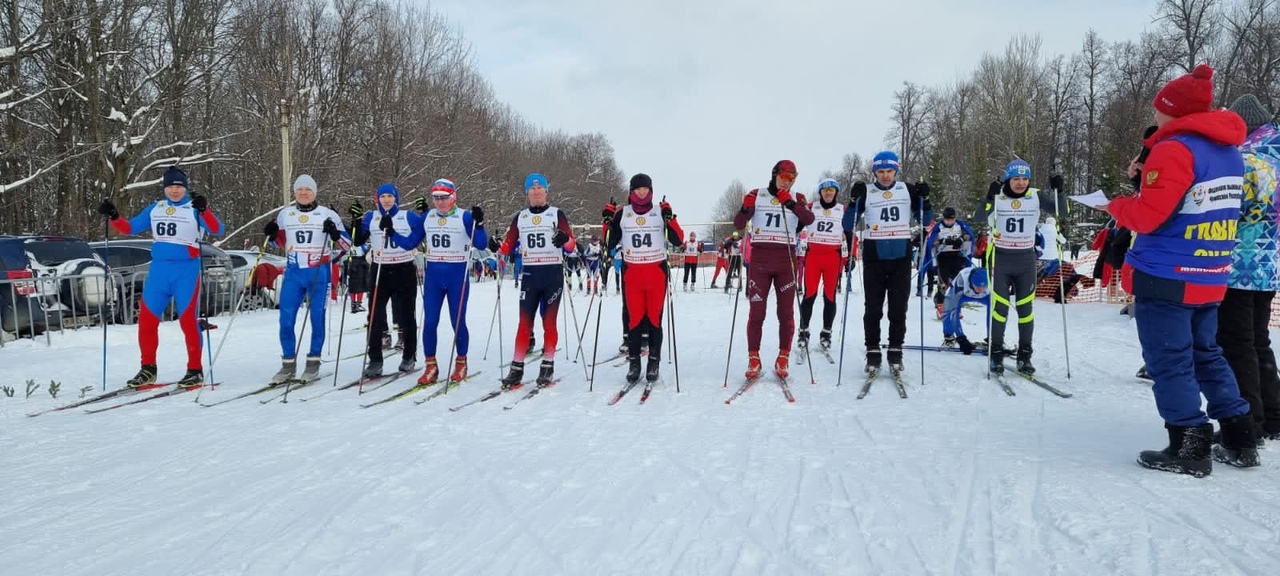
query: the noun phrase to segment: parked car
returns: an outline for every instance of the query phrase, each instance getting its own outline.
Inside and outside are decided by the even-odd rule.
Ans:
[[[278,294],[283,272],[287,264],[287,258],[267,252],[262,254],[259,262],[259,252],[255,250],[227,250],[227,254],[231,258],[236,279],[237,285],[241,287],[249,286],[249,292],[242,300],[241,309],[278,308]],[[254,274],[257,278],[250,284],[250,274]],[[258,271],[254,271],[255,262],[258,266]]]
[[[102,317],[110,318],[115,301],[115,285],[109,274],[106,263],[91,250],[86,242],[78,238],[67,236],[42,235],[38,236],[7,236],[3,238],[11,245],[10,251],[20,250],[26,255],[25,269],[30,272],[32,295],[40,300],[43,308],[41,315],[48,318],[48,311],[58,311],[56,317],[45,322],[48,327],[89,324]],[[15,262],[15,270],[21,266],[22,262]]]
[[[25,250],[25,239],[21,237],[0,236],[0,339],[7,340],[19,335],[34,335],[44,332],[49,325],[60,326],[60,312],[55,310],[52,317],[47,317],[46,307],[43,299],[38,292],[33,272],[30,267],[30,260]]]
[[[142,296],[142,289],[152,261],[151,247],[153,239],[123,239],[89,244],[93,250],[105,259],[113,272],[123,276],[121,313],[117,315],[125,322],[136,322]],[[203,277],[201,288],[201,315],[208,316],[231,311],[242,287],[236,284],[231,257],[226,252],[207,243],[202,245]],[[165,311],[155,311],[163,321],[176,318],[176,309],[172,301]]]

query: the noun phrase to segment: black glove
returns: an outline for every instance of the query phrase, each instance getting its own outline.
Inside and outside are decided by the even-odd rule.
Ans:
[[[916,195],[923,198],[927,198],[929,196],[931,189],[928,183],[922,180],[914,184],[914,191]]]
[[[325,219],[323,226],[323,230],[333,242],[337,242],[341,239],[341,235],[335,223],[330,219]]]
[[[1061,192],[1064,186],[1064,181],[1063,177],[1059,174],[1055,174],[1050,177],[1050,188],[1056,191]]]
[[[208,202],[206,197],[200,194],[192,195],[191,203],[193,208],[200,213],[204,213],[208,207]]]
[[[380,219],[379,225],[380,229],[386,233],[391,234],[394,228],[393,218],[387,215],[383,215]]]
[[[279,231],[279,227],[276,221],[272,220],[267,223],[264,228],[263,233],[267,236],[269,240],[275,240],[277,236]]]
[[[108,199],[103,199],[96,211],[100,214],[106,217],[110,220],[119,219],[120,215],[114,204]]]
[[[415,210],[420,213],[424,213],[428,210],[428,206],[427,199],[425,195],[420,195],[415,199],[414,204]]]
[[[562,248],[568,242],[570,238],[568,234],[561,229],[557,229],[552,239],[552,244],[558,248]]]
[[[856,202],[860,205],[865,205],[865,201],[867,193],[867,186],[865,182],[857,181],[851,187],[850,196],[850,200]]]
[[[945,243],[949,246],[955,248],[960,248],[963,244],[964,239],[958,236],[954,236],[946,239]]]
[[[485,219],[484,209],[479,205],[475,205],[471,207],[470,211],[473,217],[474,224],[477,226],[482,226]]]
[[[671,220],[674,216],[673,210],[671,206],[664,201],[660,203],[660,212],[665,222]]]
[[[611,200],[602,210],[601,215],[603,224],[609,224],[612,220],[618,208]]]
[[[354,220],[352,221],[357,221],[362,218],[364,214],[364,210],[359,202],[353,202],[348,209],[348,213]]]
[[[362,229],[362,218],[359,216],[353,216],[349,228],[353,234]]]
[[[970,355],[974,352],[976,348],[972,342],[966,336],[959,336],[956,341],[963,355]]]
[[[987,193],[987,198],[992,198],[1000,194],[1003,184],[1001,180],[997,179],[992,181],[989,185]]]
[[[488,241],[487,248],[491,251],[496,253],[500,250],[501,246],[500,242],[496,238],[491,236]]]

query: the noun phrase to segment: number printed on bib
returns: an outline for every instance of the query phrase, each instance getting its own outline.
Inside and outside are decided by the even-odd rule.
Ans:
[[[522,266],[553,265],[562,263],[562,251],[551,242],[558,225],[559,217],[558,209],[554,207],[549,207],[544,211],[536,215],[528,209],[521,211],[517,223],[519,236],[521,243]]]
[[[200,234],[195,210],[189,206],[173,206],[161,200],[153,206],[151,214],[151,229],[154,241],[181,245],[191,247],[197,246]]]
[[[868,189],[865,214],[866,227],[864,238],[873,240],[884,239],[909,239],[911,235],[911,197],[906,185],[897,181],[889,190],[881,190],[873,186]]]
[[[429,262],[465,262],[469,255],[468,237],[462,215],[462,210],[455,211],[451,216],[446,216],[433,209],[429,211],[423,221],[423,227],[425,234],[424,240],[426,251],[425,259]]]
[[[328,255],[325,249],[328,237],[323,230],[325,220],[330,219],[336,222],[342,221],[339,216],[326,207],[318,206],[314,210],[303,212],[295,208],[284,209],[277,217],[277,224],[284,233],[286,241],[285,248],[289,264],[302,268],[308,268],[328,262]]]
[[[623,256],[624,262],[638,264],[660,262],[666,259],[665,241],[663,234],[665,230],[665,224],[660,216],[650,213],[641,215],[635,213],[631,206],[626,206],[623,210],[620,223],[624,245]]]
[[[1036,190],[1032,189],[1022,198],[1011,198],[1001,194],[993,198],[992,219],[991,223],[995,236],[995,246],[1004,249],[1033,249],[1035,245],[1035,238],[1039,214],[1039,199],[1035,194]]]
[[[375,210],[369,224],[372,259],[374,263],[392,264],[410,262],[414,261],[414,251],[402,249],[394,243],[387,244],[380,224],[381,218],[387,217]],[[411,227],[408,221],[406,211],[399,210],[391,216],[393,229],[396,234],[402,236],[408,236],[411,232]]]
[[[777,198],[769,194],[766,187],[752,191],[757,194],[754,212],[750,222],[751,232],[751,242],[756,243],[772,243],[790,245],[794,239],[798,223],[797,217],[778,202]]]
[[[815,222],[809,227],[808,242],[817,245],[838,246],[843,245],[843,221],[845,206],[838,203],[830,208],[823,208],[819,202],[814,202],[811,206],[815,216]]]

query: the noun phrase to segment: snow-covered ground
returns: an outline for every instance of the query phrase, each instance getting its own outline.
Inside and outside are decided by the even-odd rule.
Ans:
[[[102,332],[88,329],[0,348],[3,383],[19,388],[15,398],[1,398],[0,573],[17,575],[320,574],[1135,574],[1275,574],[1280,572],[1280,450],[1263,450],[1263,467],[1245,471],[1220,466],[1205,480],[1145,470],[1133,463],[1138,450],[1164,447],[1166,438],[1147,385],[1132,376],[1141,362],[1133,329],[1113,305],[1069,305],[1071,379],[1067,380],[1061,312],[1055,303],[1037,302],[1037,364],[1044,378],[1076,395],[1063,400],[1010,376],[1018,395],[1010,398],[985,376],[982,358],[929,352],[907,354],[910,399],[900,399],[884,377],[864,400],[854,400],[861,380],[861,296],[852,295],[844,386],[836,387],[837,367],[815,356],[813,385],[806,366],[796,366],[795,405],[767,378],[731,406],[723,404],[744,370],[746,302],[740,303],[728,389],[722,388],[734,300],[717,291],[675,295],[681,393],[675,394],[672,365],[646,406],[634,394],[608,407],[625,369],[606,364],[597,368],[595,392],[588,392],[582,363],[558,357],[559,386],[506,412],[514,394],[451,414],[447,409],[493,389],[501,372],[497,338],[483,360],[495,294],[494,283],[474,285],[469,319],[473,335],[471,370],[485,373],[447,396],[419,406],[407,400],[363,410],[356,406],[410,384],[404,380],[359,399],[353,389],[309,402],[261,405],[254,398],[202,409],[187,394],[89,416],[78,409],[26,418],[27,413],[72,401],[81,385],[100,386]],[[216,319],[215,339],[232,334],[213,374],[226,386],[203,396],[205,402],[259,386],[278,368],[276,313],[260,312]],[[121,325],[107,334],[111,386],[131,376],[137,364],[134,327]],[[176,379],[185,367],[178,326],[162,325],[161,379]],[[619,344],[619,297],[604,298],[601,359]],[[510,354],[517,294],[507,285],[502,294],[505,351]],[[64,393],[55,401],[44,391],[22,399],[25,379],[60,380]],[[358,350],[360,315],[350,315],[342,355]],[[763,357],[768,365],[777,346],[776,324],[766,324]],[[913,298],[908,342],[920,341],[917,301]],[[341,362],[338,379],[349,382],[359,370],[359,360]],[[924,319],[925,342],[940,343],[940,323]],[[575,294],[574,311],[583,322],[591,299]],[[969,312],[970,334],[983,335],[981,313]],[[562,333],[562,349],[577,350],[576,336]],[[451,329],[441,323],[441,341],[451,342]]]

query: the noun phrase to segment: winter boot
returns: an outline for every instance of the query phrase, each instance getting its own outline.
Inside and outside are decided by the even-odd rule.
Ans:
[[[944,341],[943,343],[944,347],[951,348],[956,346],[957,340],[954,335],[944,335]]]
[[[744,376],[748,379],[754,379],[759,378],[762,372],[762,364],[760,360],[758,351],[749,352],[748,366]]]
[[[306,357],[305,362],[304,369],[300,378],[301,380],[309,382],[318,379],[320,374],[321,362],[320,356],[309,356]]]
[[[1035,368],[1031,363],[1032,348],[1029,344],[1018,347],[1016,358],[1016,365],[1017,371],[1027,374],[1035,374]]]
[[[810,334],[807,329],[801,329],[798,334],[797,343],[797,347],[801,355],[807,353]]]
[[[544,359],[541,363],[538,376],[536,381],[538,388],[544,388],[555,384],[556,381],[554,377],[554,361],[549,359]]]
[[[715,281],[713,281],[710,285],[710,289],[717,289],[718,287]]]
[[[629,368],[626,377],[626,382],[629,384],[633,384],[639,381],[641,370],[641,360],[639,356],[628,357]]]
[[[903,359],[903,353],[901,348],[891,348],[888,349],[887,358],[890,370],[894,373],[899,373],[904,370]]]
[[[157,365],[153,364],[143,364],[139,371],[134,377],[127,381],[126,385],[131,388],[137,388],[156,383]]]
[[[1005,352],[1002,348],[989,349],[988,360],[989,370],[992,374],[1003,375],[1004,371],[1004,367],[1003,360]]]
[[[645,376],[647,382],[652,383],[657,381],[660,376],[660,359],[658,355],[651,354],[649,357]]]
[[[367,379],[376,378],[382,376],[383,366],[383,362],[380,360],[369,360],[362,373],[362,378]]]
[[[296,372],[296,358],[282,358],[282,367],[271,379],[271,384],[277,384],[294,379]]]
[[[774,370],[779,378],[786,379],[789,374],[789,350],[780,350],[775,362]]]
[[[468,377],[468,365],[466,355],[456,357],[455,365],[449,378],[452,383],[460,382],[464,380]]]
[[[509,371],[507,376],[501,379],[502,390],[513,390],[521,388],[524,370],[524,361],[513,361],[510,366]]]
[[[882,355],[880,350],[877,348],[866,351],[866,365],[864,371],[865,373],[870,374],[878,373],[881,367],[882,361]]]
[[[350,309],[351,313],[360,313],[364,311],[363,305],[361,301],[352,301]]]
[[[439,371],[435,357],[427,357],[425,360],[425,368],[423,373],[417,380],[417,384],[422,386],[433,384],[438,381]]]
[[[200,387],[204,384],[203,373],[202,369],[188,369],[182,378],[176,383],[179,387],[191,389]]]
[[[1212,458],[1219,462],[1240,468],[1255,467],[1260,465],[1260,461],[1257,448],[1257,431],[1250,415],[1246,414],[1241,416],[1223,419],[1219,421],[1222,433],[1221,444],[1212,446]]]
[[[820,333],[820,348],[825,351],[829,351],[831,347],[832,340],[831,339],[831,331],[823,329]]]
[[[1212,461],[1210,457],[1210,443],[1214,427],[1210,424],[1192,427],[1184,427],[1165,424],[1169,437],[1169,446],[1159,451],[1142,451],[1136,461],[1143,467],[1199,477],[1208,476],[1212,470]]]
[[[1135,375],[1138,379],[1153,380],[1147,369],[1146,365],[1144,363],[1138,370]]]

